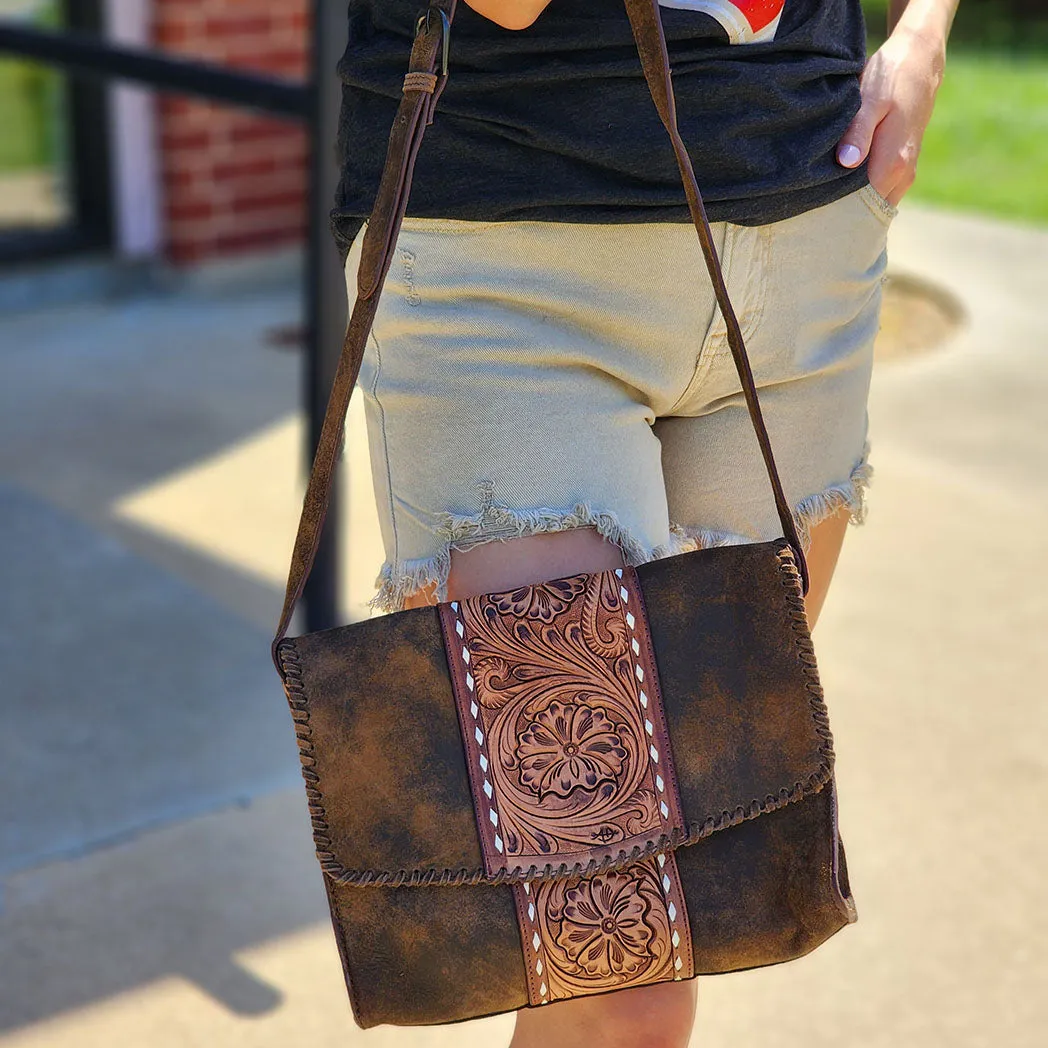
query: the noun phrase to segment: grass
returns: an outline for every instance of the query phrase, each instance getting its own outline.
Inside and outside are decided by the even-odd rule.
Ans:
[[[1029,0],[962,0],[952,31],[945,78],[925,140],[911,198],[956,209],[975,211],[1012,219],[1048,223],[1048,13],[1019,17],[1014,12],[1035,7]],[[884,38],[887,0],[863,0],[872,51]]]
[[[59,81],[57,76],[29,63],[6,59],[0,61],[0,165],[0,172],[12,172],[49,166],[55,155],[53,105],[57,101]]]
[[[37,169],[54,165],[60,151],[58,137],[64,133],[61,120],[62,82],[60,74],[39,64],[4,56],[0,60],[0,173]],[[54,0],[35,5],[32,22],[39,27],[53,28],[61,24],[61,6]]]
[[[1048,223],[1048,54],[986,54],[959,48],[950,57],[934,115],[925,138],[912,198],[958,209],[972,210],[1014,219]]]

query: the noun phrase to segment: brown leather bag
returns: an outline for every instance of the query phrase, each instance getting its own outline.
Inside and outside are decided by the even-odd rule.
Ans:
[[[594,993],[782,962],[806,954],[856,917],[837,828],[832,741],[803,604],[808,579],[801,544],[777,473],[736,317],[732,312],[692,168],[676,127],[669,63],[656,0],[625,0],[646,78],[671,138],[776,502],[784,537],[773,541],[701,550],[623,569],[584,574],[393,614],[293,638],[284,636],[315,555],[344,432],[345,414],[407,202],[413,162],[447,77],[447,44],[456,0],[434,0],[418,26],[379,191],[363,242],[356,299],[306,493],[283,609],[272,650],[295,721],[315,840],[355,1018],[360,1027],[446,1023]]]

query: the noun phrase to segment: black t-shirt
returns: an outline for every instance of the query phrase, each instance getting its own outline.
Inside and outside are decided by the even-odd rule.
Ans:
[[[450,35],[450,77],[418,155],[407,214],[464,219],[596,222],[690,222],[684,193],[670,143],[649,95],[622,0],[554,0],[526,30],[507,30],[480,16],[460,0]],[[866,182],[865,168],[845,170],[835,160],[836,144],[860,105],[858,78],[865,62],[865,27],[859,0],[659,0],[673,73],[679,127],[691,156],[710,219],[752,225],[784,219],[839,198]],[[406,68],[414,26],[425,0],[350,0],[349,44],[338,69],[344,84],[339,134],[340,181],[332,227],[344,253],[372,208]]]

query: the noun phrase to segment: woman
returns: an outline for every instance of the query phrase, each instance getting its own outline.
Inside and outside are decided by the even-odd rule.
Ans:
[[[456,15],[450,43],[450,77],[415,167],[412,195],[361,372],[377,500],[387,556],[374,606],[395,610],[645,561],[702,546],[776,538],[781,531],[669,143],[648,95],[621,0],[466,0]],[[866,406],[888,226],[909,185],[943,68],[945,43],[958,0],[902,0],[893,7],[894,32],[867,63],[860,0],[659,0],[674,74],[679,124],[705,198],[731,297],[742,326],[779,468],[809,556],[809,623],[819,616],[849,520],[860,521],[869,473]],[[351,5],[341,132],[342,179],[334,222],[353,290],[364,220],[371,208],[418,11],[418,0],[359,0]],[[687,1044],[695,1015],[695,982],[656,985],[519,1012],[512,1048]]]

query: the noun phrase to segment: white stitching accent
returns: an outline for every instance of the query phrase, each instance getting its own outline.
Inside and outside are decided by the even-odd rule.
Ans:
[[[479,719],[479,706],[475,700],[471,700],[470,712],[475,722],[474,738],[478,747],[478,759],[483,775],[482,789],[488,800],[487,811],[488,819],[493,827],[497,827],[499,818],[496,808],[493,803],[493,788],[487,776],[489,762],[483,750],[484,738]],[[464,637],[464,624],[459,615],[459,602],[451,602],[450,606],[455,613],[455,629],[460,637]],[[503,853],[503,842],[497,831],[494,836],[494,846],[499,853]],[[474,692],[474,678],[467,671],[465,678],[469,691]],[[470,658],[468,648],[463,645],[461,652],[463,661],[468,664]]]
[[[682,977],[683,962],[679,949],[682,938],[677,926],[678,913],[675,905],[670,898],[670,894],[672,887],[672,881],[665,867],[666,858],[664,852],[657,855],[659,866],[663,869],[662,885],[664,892],[664,898],[667,903],[667,914],[670,920],[672,931],[671,940],[674,951],[674,960],[673,967],[675,972],[674,979],[678,982]]]
[[[541,978],[544,968],[542,957],[542,941],[536,927],[536,907],[531,900],[530,885],[527,881],[522,886],[525,894],[528,898],[526,914],[528,923],[533,933],[531,944],[535,954],[534,973]],[[540,1004],[548,1003],[548,988],[544,979],[543,979],[539,988]]]
[[[635,655],[639,660],[640,648],[636,632],[636,620],[631,612],[627,612],[625,617],[631,633],[631,647]],[[656,784],[660,794],[664,792],[665,783],[658,773],[659,753],[652,742],[649,748],[649,753],[656,776]],[[659,809],[665,826],[669,818],[669,808],[663,799]],[[638,660],[634,665],[634,670],[638,682],[643,683],[644,679],[644,672]],[[643,689],[639,689],[639,698],[642,708],[646,711],[648,707],[648,697]],[[653,738],[654,724],[650,719],[645,718],[644,726],[649,738]],[[623,585],[620,589],[620,595],[625,605],[629,593]],[[622,577],[621,570],[615,573]],[[665,859],[660,859],[660,863]]]

